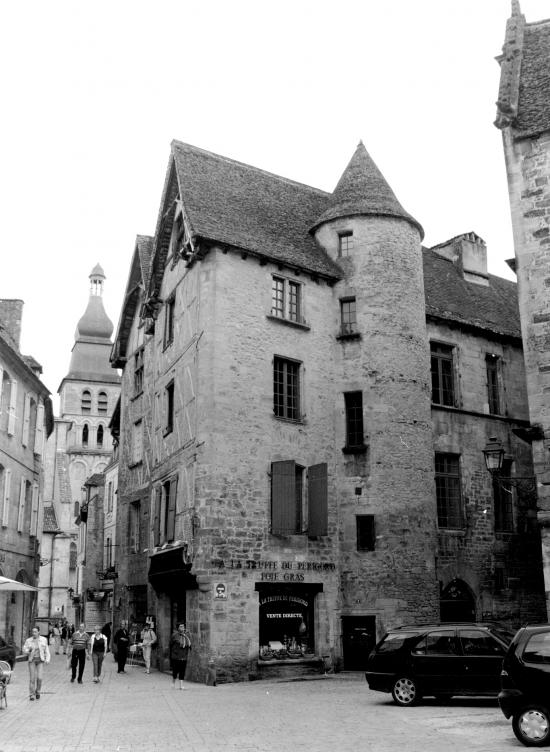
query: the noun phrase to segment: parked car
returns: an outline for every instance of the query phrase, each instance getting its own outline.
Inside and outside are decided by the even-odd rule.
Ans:
[[[401,706],[411,706],[427,695],[446,700],[454,695],[498,696],[502,661],[514,634],[496,625],[483,623],[446,623],[439,624],[405,626],[392,630],[378,643],[369,656],[365,676],[370,689],[391,693],[395,703]]]
[[[0,636],[0,661],[7,661],[10,665],[13,670],[15,663],[17,651],[15,645],[6,643],[4,639]]]
[[[503,662],[501,677],[501,691],[498,697],[501,710],[507,719],[512,718],[513,731],[518,740],[526,746],[540,747],[550,745],[550,625],[531,625],[521,628],[515,635]]]

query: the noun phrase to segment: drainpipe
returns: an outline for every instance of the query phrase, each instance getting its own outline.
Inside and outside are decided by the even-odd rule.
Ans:
[[[58,534],[54,534],[52,538],[50,569],[49,596],[48,599],[48,619],[52,618],[51,617],[52,598],[53,584],[54,555],[55,541]]]

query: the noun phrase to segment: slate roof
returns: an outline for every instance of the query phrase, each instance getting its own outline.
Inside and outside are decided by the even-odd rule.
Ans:
[[[397,217],[405,219],[418,229],[423,239],[424,233],[422,227],[414,218],[405,211],[377,166],[368,153],[364,145],[360,142],[346,169],[342,175],[324,211],[312,227],[312,231],[323,223],[337,218],[358,215],[368,215]]]
[[[516,283],[490,274],[488,286],[466,281],[455,264],[432,250],[424,248],[423,253],[425,298],[426,302],[426,314],[452,322],[486,330],[490,333],[521,340],[521,330]]]
[[[48,533],[57,533],[60,529],[57,522],[55,510],[53,506],[44,506],[43,525],[43,532]]]
[[[181,197],[192,235],[242,249],[334,279],[341,277],[341,269],[315,242],[308,230],[327,207],[331,194],[178,141],[172,141],[172,150]]]
[[[514,0],[512,4],[512,15],[507,23],[502,55],[499,59],[501,66],[501,73],[495,125],[500,128],[513,127],[515,136],[519,138],[533,136],[550,129],[550,19],[527,24],[518,2]]]
[[[550,20],[537,23],[525,25],[522,54],[516,129],[524,135],[535,133],[550,129]]]
[[[147,289],[151,272],[152,256],[153,252],[154,238],[150,236],[140,235],[136,235],[136,246],[138,253],[143,284],[145,289]]]

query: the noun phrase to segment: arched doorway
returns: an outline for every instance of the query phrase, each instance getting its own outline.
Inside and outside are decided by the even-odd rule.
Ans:
[[[441,622],[472,622],[476,620],[476,613],[475,600],[471,590],[467,584],[462,580],[455,578],[442,590],[440,597],[440,618]]]

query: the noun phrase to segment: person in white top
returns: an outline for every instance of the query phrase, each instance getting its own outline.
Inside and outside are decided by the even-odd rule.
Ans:
[[[92,659],[93,669],[93,682],[98,683],[100,680],[103,660],[107,651],[107,637],[103,634],[99,625],[96,625],[94,634],[91,637],[89,647],[89,653]]]
[[[40,636],[38,627],[32,627],[31,636],[25,641],[22,652],[28,656],[29,678],[29,700],[40,699],[43,676],[43,665],[49,663],[51,658],[47,640],[45,637]]]
[[[150,674],[151,653],[153,645],[156,644],[157,638],[155,633],[150,625],[146,625],[141,634],[142,650],[145,666],[146,673]]]

